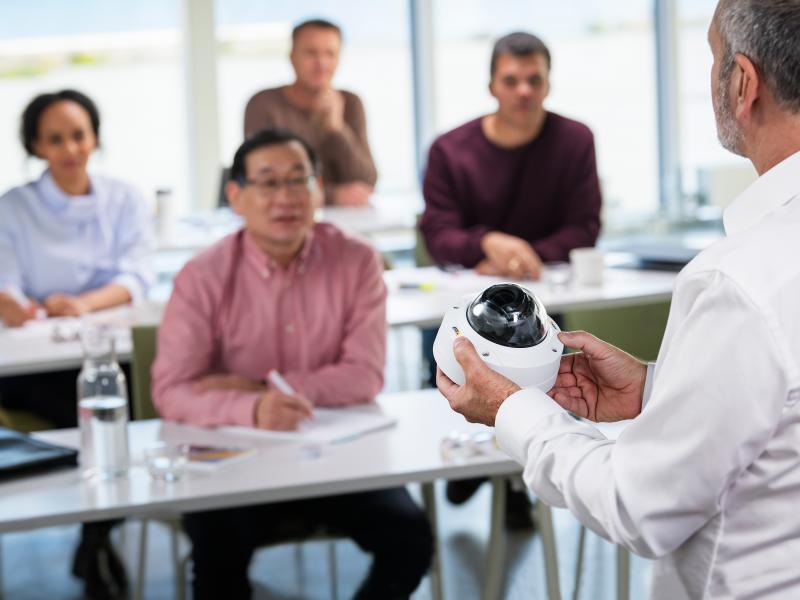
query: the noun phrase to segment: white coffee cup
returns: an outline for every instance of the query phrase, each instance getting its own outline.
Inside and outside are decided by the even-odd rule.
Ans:
[[[603,280],[604,262],[604,252],[597,248],[588,247],[572,249],[569,254],[570,262],[572,266],[572,273],[573,281],[579,285],[601,285]]]

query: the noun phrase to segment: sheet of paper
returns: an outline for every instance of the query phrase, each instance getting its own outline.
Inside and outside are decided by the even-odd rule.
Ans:
[[[314,418],[303,422],[297,431],[289,432],[282,432],[235,426],[220,427],[218,431],[262,438],[281,439],[292,441],[320,443],[338,443],[347,441],[371,432],[393,426],[397,421],[384,413],[378,405],[363,405],[354,407],[332,408],[315,408],[314,413]]]

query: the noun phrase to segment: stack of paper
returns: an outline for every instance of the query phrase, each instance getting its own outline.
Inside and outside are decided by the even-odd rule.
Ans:
[[[314,413],[314,418],[303,422],[297,431],[283,432],[236,426],[221,427],[218,431],[266,438],[292,440],[302,442],[325,443],[340,443],[354,439],[364,434],[392,426],[396,423],[396,419],[385,414],[378,405],[371,404],[351,407],[335,408],[315,408]]]

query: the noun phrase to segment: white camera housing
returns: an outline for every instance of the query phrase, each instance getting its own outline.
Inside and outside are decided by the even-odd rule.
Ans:
[[[465,336],[471,341],[479,355],[489,367],[524,388],[536,387],[546,392],[555,384],[564,347],[557,336],[560,329],[548,315],[542,303],[527,289],[511,282],[490,286],[475,297],[468,296],[452,305],[445,315],[434,342],[433,353],[438,366],[449,379],[462,386],[465,380],[464,374],[453,353],[453,342],[458,335]]]

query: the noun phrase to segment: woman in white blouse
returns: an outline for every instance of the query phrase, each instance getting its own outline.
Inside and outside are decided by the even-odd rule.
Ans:
[[[91,99],[77,91],[65,91],[37,96],[29,103],[22,116],[21,136],[26,152],[47,162],[47,169],[38,180],[9,190],[0,199],[0,316],[7,326],[18,326],[42,311],[51,316],[77,315],[143,298],[152,279],[150,264],[151,239],[147,203],[132,185],[113,179],[89,174],[86,165],[99,144],[100,114]]]

